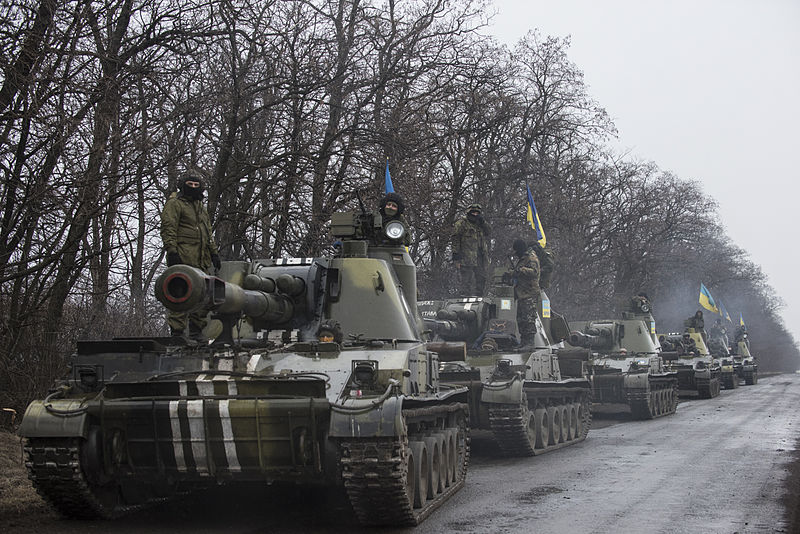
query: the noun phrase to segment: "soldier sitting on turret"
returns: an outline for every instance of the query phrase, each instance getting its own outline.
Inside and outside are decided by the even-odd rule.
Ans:
[[[691,317],[684,321],[685,327],[694,329],[694,330],[702,335],[703,341],[707,343],[708,336],[706,331],[704,327],[704,323],[703,314],[702,310],[697,310],[697,312]]]
[[[641,292],[631,298],[630,303],[630,311],[637,314],[644,313],[652,313],[652,306],[646,293]]]
[[[411,245],[411,236],[410,227],[403,215],[405,207],[402,197],[398,193],[390,192],[385,195],[381,200],[379,204],[379,211],[382,217],[382,226],[384,230],[389,223],[396,220],[402,222],[406,228],[406,232],[402,239],[402,244],[406,246]],[[377,245],[385,244],[384,232],[381,232],[380,241]]]

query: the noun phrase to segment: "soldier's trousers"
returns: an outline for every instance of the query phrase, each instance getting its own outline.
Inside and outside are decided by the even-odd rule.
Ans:
[[[520,334],[522,344],[532,343],[536,332],[536,322],[538,303],[538,299],[533,296],[528,298],[522,298],[517,300],[517,324]]]
[[[171,332],[185,332],[187,324],[190,326],[190,331],[198,332],[203,330],[207,323],[207,318],[205,314],[201,312],[194,312],[190,313],[186,312],[176,312],[170,311],[168,315],[168,324]]]
[[[486,282],[486,276],[484,270],[481,266],[469,266],[461,265],[459,269],[459,290],[470,292],[474,290],[474,296],[483,296]]]

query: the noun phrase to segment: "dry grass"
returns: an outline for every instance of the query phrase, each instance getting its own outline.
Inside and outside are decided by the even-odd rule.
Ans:
[[[55,514],[37,493],[28,478],[23,459],[22,447],[19,436],[0,429],[0,527],[19,526],[23,524],[29,525],[36,525],[43,519],[49,520],[55,518]]]

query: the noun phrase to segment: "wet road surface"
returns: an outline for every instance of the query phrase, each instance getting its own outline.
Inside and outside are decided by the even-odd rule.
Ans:
[[[111,521],[88,522],[54,519],[51,523],[36,525],[40,532],[197,533],[403,532],[447,534],[452,533],[765,533],[790,531],[784,520],[784,485],[796,441],[800,436],[800,375],[780,375],[760,380],[758,384],[724,392],[716,399],[681,402],[675,415],[650,421],[630,421],[620,416],[596,420],[585,442],[534,458],[513,459],[497,457],[491,438],[485,433],[474,434],[472,460],[466,486],[416,529],[364,529],[356,526],[343,495],[319,490],[265,490],[260,485],[248,490],[218,489]],[[23,521],[6,527],[6,532],[28,532]]]

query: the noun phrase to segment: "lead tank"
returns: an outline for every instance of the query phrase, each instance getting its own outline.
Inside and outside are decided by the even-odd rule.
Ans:
[[[675,413],[678,400],[678,383],[677,372],[667,369],[661,356],[661,348],[654,342],[655,324],[648,308],[623,312],[621,319],[570,322],[571,333],[568,339],[569,351],[581,348],[591,350],[591,376],[593,409],[617,410],[621,407],[637,419],[650,419]]]
[[[419,303],[425,324],[436,336],[429,348],[439,352],[441,361],[440,381],[469,388],[470,421],[471,427],[490,430],[503,453],[515,456],[532,456],[574,444],[585,439],[591,425],[590,400],[590,386],[586,368],[586,354],[559,356],[553,349],[552,336],[559,341],[568,335],[566,320],[550,311],[549,300],[545,292],[541,291],[534,345],[518,347],[519,333],[516,321],[516,303],[510,273],[497,273],[486,297],[462,297],[439,301],[423,301]]]
[[[719,360],[714,359],[708,350],[702,331],[688,326],[683,334],[662,334],[658,336],[662,349],[662,356],[666,363],[667,368],[678,373],[678,391],[679,397],[690,397],[711,398],[719,395],[721,386],[721,368]]]
[[[343,487],[361,524],[416,525],[464,485],[469,457],[468,389],[439,383],[439,356],[424,346],[416,304],[416,269],[401,243],[405,229],[399,221],[382,226],[379,214],[341,213],[333,216],[331,232],[343,242],[340,256],[224,262],[218,278],[186,265],[171,266],[156,281],[156,296],[167,308],[178,311],[210,310],[216,342],[200,346],[172,345],[169,338],[133,338],[80,342],[68,374],[55,384],[47,397],[30,403],[18,433],[25,438],[26,465],[35,487],[64,517],[105,518],[197,487],[253,481]]]

